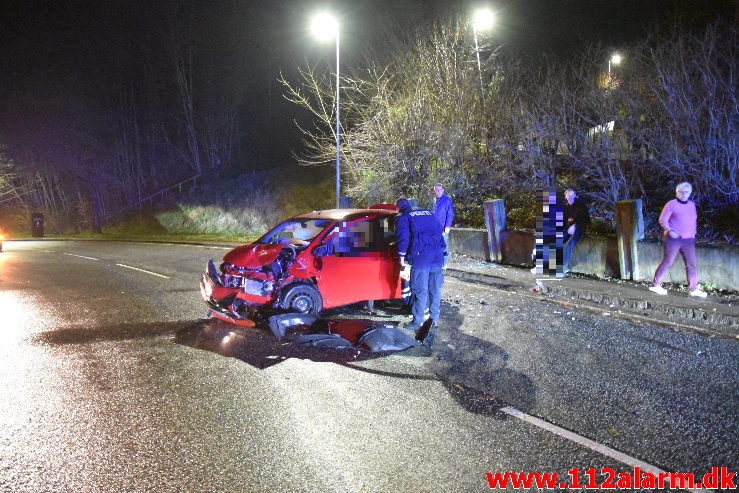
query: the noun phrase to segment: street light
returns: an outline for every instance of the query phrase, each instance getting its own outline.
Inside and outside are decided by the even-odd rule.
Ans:
[[[621,55],[617,52],[615,52],[608,61],[608,77],[610,82],[611,74],[611,68],[612,64],[615,66],[620,64],[621,62]]]
[[[336,18],[327,13],[321,13],[314,18],[312,26],[314,34],[321,38],[329,39],[333,36],[336,42],[336,126],[335,136],[336,140],[336,207],[340,208],[340,89],[340,60],[339,56],[340,52],[339,46],[339,27]]]
[[[489,29],[493,25],[495,18],[491,10],[487,8],[481,8],[476,11],[474,15],[472,24],[474,37],[476,54],[480,85],[480,89],[481,99],[483,96],[483,84],[481,66],[480,53],[478,41],[478,30],[482,30]]]

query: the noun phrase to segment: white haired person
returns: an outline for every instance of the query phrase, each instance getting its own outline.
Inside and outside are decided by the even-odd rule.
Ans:
[[[663,258],[654,275],[653,282],[649,290],[660,295],[667,295],[667,290],[660,284],[663,278],[673,263],[678,253],[682,255],[685,263],[690,296],[705,298],[707,294],[698,287],[697,276],[697,262],[695,244],[695,238],[697,230],[697,210],[694,202],[688,199],[693,191],[690,183],[684,182],[676,185],[676,199],[670,200],[664,207],[659,217],[659,223],[664,230],[664,247]]]

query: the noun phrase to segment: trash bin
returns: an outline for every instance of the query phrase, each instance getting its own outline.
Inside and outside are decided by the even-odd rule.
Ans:
[[[32,237],[44,237],[44,218],[42,213],[32,213],[32,225],[31,223],[32,230]]]

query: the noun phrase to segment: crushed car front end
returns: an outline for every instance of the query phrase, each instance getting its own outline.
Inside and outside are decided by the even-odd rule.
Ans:
[[[235,323],[250,320],[257,308],[271,304],[274,300],[272,283],[268,280],[260,281],[249,278],[244,272],[241,276],[232,274],[233,269],[228,265],[222,266],[223,271],[220,272],[211,259],[206,266],[206,271],[200,280],[200,286],[201,296],[210,309],[210,315]]]
[[[311,252],[314,241],[319,241],[326,229],[330,230],[334,223],[333,219],[322,217],[307,217],[303,215],[284,221],[252,244],[240,246],[227,253],[218,268],[212,259],[207,263],[205,272],[200,281],[201,296],[217,318],[229,317],[231,321],[251,319],[258,309],[269,308],[289,308],[285,304],[291,302],[296,305],[290,307],[313,312],[320,311],[320,298],[314,288],[316,269]],[[285,300],[286,293],[294,293],[290,300]],[[309,304],[301,303],[305,299],[312,300]]]

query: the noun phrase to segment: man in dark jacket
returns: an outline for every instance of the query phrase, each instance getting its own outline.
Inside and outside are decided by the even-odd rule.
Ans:
[[[583,201],[578,199],[575,191],[571,189],[567,189],[564,194],[566,202],[563,207],[565,223],[565,230],[563,260],[563,270],[566,274],[570,269],[570,259],[575,246],[580,240],[584,234],[590,222],[590,217],[588,207]]]
[[[414,210],[407,199],[401,198],[396,203],[399,213],[396,219],[395,229],[399,261],[403,269],[408,263],[411,267],[410,278],[410,285],[413,297],[412,309],[413,319],[405,328],[417,332],[417,338],[421,338],[424,345],[431,347],[435,334],[435,329],[440,317],[441,289],[443,282],[443,254],[445,246],[442,226],[430,211],[423,209]],[[430,311],[431,330],[424,336],[419,330],[424,324],[427,307]]]

